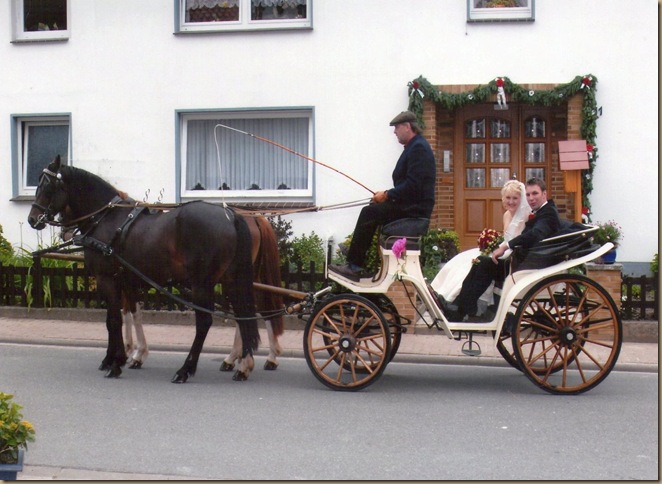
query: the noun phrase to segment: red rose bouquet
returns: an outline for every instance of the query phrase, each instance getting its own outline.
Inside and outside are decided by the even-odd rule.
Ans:
[[[504,239],[502,234],[497,231],[493,229],[489,229],[485,228],[481,233],[477,239],[478,245],[482,255],[488,256],[490,254],[496,249],[497,249]]]

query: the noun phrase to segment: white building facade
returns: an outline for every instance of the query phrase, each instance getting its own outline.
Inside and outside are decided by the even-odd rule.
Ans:
[[[590,196],[592,221],[615,220],[625,232],[617,260],[648,263],[658,250],[658,3],[652,0],[521,0],[499,9],[484,0],[49,0],[8,0],[0,4],[0,57],[3,67],[0,92],[0,160],[4,175],[0,179],[0,224],[8,241],[35,249],[39,238],[26,222],[40,170],[59,153],[70,164],[97,173],[138,200],[176,202],[200,198],[261,207],[326,207],[369,198],[372,191],[391,188],[391,172],[402,149],[387,123],[409,105],[410,83],[421,76],[433,85],[460,92],[503,78],[534,91],[570,83],[578,76],[594,75],[599,82],[584,88],[597,89],[596,158]],[[439,184],[454,184],[451,199],[444,202],[448,214],[435,219],[446,228],[464,228],[458,217],[472,218],[472,211],[453,211],[453,200],[466,200],[469,189],[459,171],[461,140],[452,146],[435,145]],[[352,232],[360,207],[286,214],[297,234],[313,232],[339,242]],[[547,151],[554,154],[559,140],[552,126],[556,117],[573,115],[552,110],[548,112]],[[513,102],[508,113],[513,126],[527,123],[526,109]],[[525,158],[523,135],[514,140],[512,156]],[[554,187],[550,198],[568,198],[558,183],[547,183]],[[286,146],[287,150],[242,133],[251,133]],[[521,165],[510,165],[505,177],[517,176]],[[569,205],[564,216],[573,217],[580,208]],[[313,158],[349,176],[305,159]],[[548,156],[546,177],[554,177]],[[40,243],[50,243],[49,232]]]

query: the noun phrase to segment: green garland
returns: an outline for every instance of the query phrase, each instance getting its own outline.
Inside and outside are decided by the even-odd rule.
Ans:
[[[513,82],[507,77],[494,79],[485,85],[480,85],[472,90],[455,94],[441,91],[422,76],[408,83],[409,105],[409,110],[416,114],[421,126],[425,127],[422,116],[424,99],[428,99],[451,111],[466,105],[489,102],[491,96],[497,93],[497,79],[503,82],[503,87],[511,102],[517,102],[531,105],[554,106],[566,102],[569,98],[578,93],[583,94],[581,137],[586,140],[589,153],[589,170],[582,170],[582,209],[588,215],[590,211],[590,203],[588,196],[593,189],[592,176],[598,153],[596,145],[596,123],[599,116],[596,101],[597,78],[590,74],[582,76],[577,76],[569,83],[555,86],[552,90],[529,90]]]

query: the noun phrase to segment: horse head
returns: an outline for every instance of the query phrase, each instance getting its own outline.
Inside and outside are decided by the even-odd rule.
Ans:
[[[42,230],[48,222],[52,222],[55,216],[63,211],[68,203],[68,196],[65,184],[62,178],[61,167],[61,159],[59,154],[43,171],[39,181],[35,196],[35,201],[28,216],[28,221],[31,227],[37,230]]]

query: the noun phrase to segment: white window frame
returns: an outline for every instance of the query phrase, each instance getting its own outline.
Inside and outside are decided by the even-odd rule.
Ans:
[[[71,22],[70,8],[71,0],[66,0],[67,29],[61,30],[25,31],[24,28],[24,0],[11,0],[12,10],[12,27],[13,33],[12,42],[29,42],[52,41],[64,41],[68,40],[70,36]]]
[[[467,22],[533,22],[535,19],[535,0],[528,0],[528,6],[524,7],[505,7],[497,8],[493,7],[483,8],[474,8],[475,0],[467,0]]]
[[[237,109],[192,110],[177,110],[176,115],[177,124],[176,157],[177,172],[176,174],[178,190],[177,197],[178,201],[205,199],[211,201],[241,204],[266,203],[312,203],[314,199],[315,167],[313,162],[307,160],[307,187],[303,189],[288,189],[284,190],[272,189],[248,190],[244,189],[222,190],[189,190],[186,185],[187,161],[187,124],[189,120],[244,119],[287,118],[308,118],[308,157],[314,158],[314,109],[310,107],[293,107],[291,108]],[[236,137],[245,137],[246,135],[237,132]],[[255,144],[267,142],[254,139]],[[210,163],[217,163],[218,159],[213,159]],[[301,158],[294,154],[290,154],[294,158]],[[227,129],[218,127],[218,130]],[[279,140],[270,140],[277,143]]]
[[[312,18],[313,0],[307,0],[306,13],[306,19],[284,19],[262,20],[251,20],[251,0],[239,0],[239,21],[212,22],[186,22],[186,0],[174,0],[175,16],[175,34],[181,34],[244,31],[283,30],[310,30],[313,26]]]
[[[12,115],[12,169],[13,178],[12,182],[13,196],[13,200],[30,199],[34,199],[36,187],[27,185],[27,177],[26,168],[28,160],[29,146],[30,141],[28,128],[32,126],[60,126],[64,125],[69,126],[66,153],[55,153],[53,157],[58,154],[62,156],[64,161],[68,164],[71,159],[71,119],[70,114],[54,114],[50,115]],[[51,158],[44,161],[44,167],[53,160]]]

